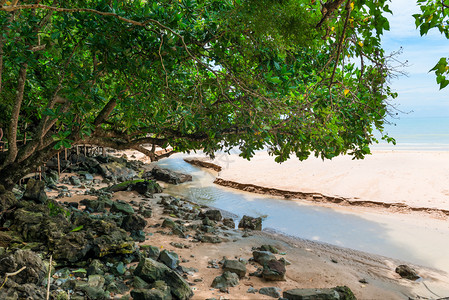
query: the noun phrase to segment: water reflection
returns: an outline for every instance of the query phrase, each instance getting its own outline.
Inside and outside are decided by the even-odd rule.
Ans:
[[[213,184],[214,174],[203,169],[191,165],[183,161],[184,155],[176,155],[168,159],[161,160],[158,164],[163,167],[191,174],[194,181],[177,186],[168,185],[166,191],[174,195],[184,197],[196,203],[211,206],[231,212],[241,217],[246,214],[255,217],[260,216],[264,217],[263,228],[271,228],[291,236],[328,243],[336,245],[405,260],[415,263],[449,270],[449,264],[448,260],[441,261],[441,254],[428,254],[417,251],[412,247],[419,247],[419,243],[408,244],[403,242],[398,242],[397,235],[391,233],[393,225],[380,221],[368,220],[363,214],[357,215],[353,213],[303,203],[296,201],[238,191]],[[445,249],[441,249],[441,253],[445,253]]]

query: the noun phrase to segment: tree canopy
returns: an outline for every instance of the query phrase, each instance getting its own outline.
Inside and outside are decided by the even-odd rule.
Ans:
[[[157,160],[155,152],[141,146],[147,144],[164,147],[171,145],[176,152],[202,148],[208,154],[238,146],[243,157],[250,158],[256,150],[267,148],[279,163],[294,155],[304,160],[311,154],[328,159],[347,152],[360,159],[369,152],[369,145],[375,142],[374,130],[382,131],[385,118],[389,114],[388,100],[395,97],[388,84],[392,71],[389,67],[389,55],[381,48],[381,35],[390,28],[386,15],[390,12],[387,0],[330,0],[323,2],[312,0],[164,0],[156,1],[134,0],[15,0],[9,1],[1,0],[0,15],[0,124],[5,130],[9,150],[0,154],[0,182],[9,187],[22,176],[65,147],[85,143],[121,149],[131,148],[139,150]],[[445,2],[419,0],[423,13],[414,17],[423,34],[434,26],[447,35],[447,7]],[[436,70],[438,78],[449,73],[443,61]],[[446,79],[438,79],[442,87],[447,86]],[[30,141],[25,144],[20,142],[26,134]],[[387,141],[394,141],[391,137],[383,136]],[[428,7],[435,7],[435,11],[429,12]]]

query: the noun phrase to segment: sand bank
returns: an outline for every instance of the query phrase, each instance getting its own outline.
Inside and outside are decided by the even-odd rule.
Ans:
[[[313,157],[301,162],[293,158],[281,164],[276,163],[266,152],[258,152],[250,162],[234,154],[230,155],[220,154],[212,162],[222,167],[217,178],[221,180],[300,193],[306,193],[346,199],[350,201],[364,201],[382,203],[397,203],[416,208],[427,208],[445,210],[449,210],[449,152],[439,152],[425,151],[419,152],[407,151],[375,151],[372,156],[368,156],[363,160],[353,160],[347,155],[324,161]]]

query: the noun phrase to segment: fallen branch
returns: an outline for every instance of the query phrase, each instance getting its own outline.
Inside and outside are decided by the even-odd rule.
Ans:
[[[25,266],[20,269],[14,272],[10,273],[5,273],[5,278],[3,283],[0,287],[0,291],[2,289],[6,282],[9,276],[10,277],[14,276],[16,275],[23,271],[25,268],[26,270],[26,266]]]

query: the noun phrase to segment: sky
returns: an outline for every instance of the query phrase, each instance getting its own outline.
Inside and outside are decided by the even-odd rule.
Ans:
[[[391,103],[404,113],[398,112],[398,118],[407,118],[449,117],[449,87],[440,91],[436,81],[434,72],[429,73],[429,70],[433,68],[440,58],[449,56],[449,40],[439,33],[437,29],[432,29],[427,36],[421,37],[418,29],[416,29],[414,22],[413,14],[419,12],[419,8],[416,5],[416,1],[410,0],[392,0],[389,6],[394,14],[388,16],[390,23],[390,31],[385,34],[383,38],[383,46],[387,54],[398,50],[402,47],[404,52],[397,58],[401,61],[408,61],[408,66],[402,70],[408,74],[391,80],[391,87],[400,95]]]

